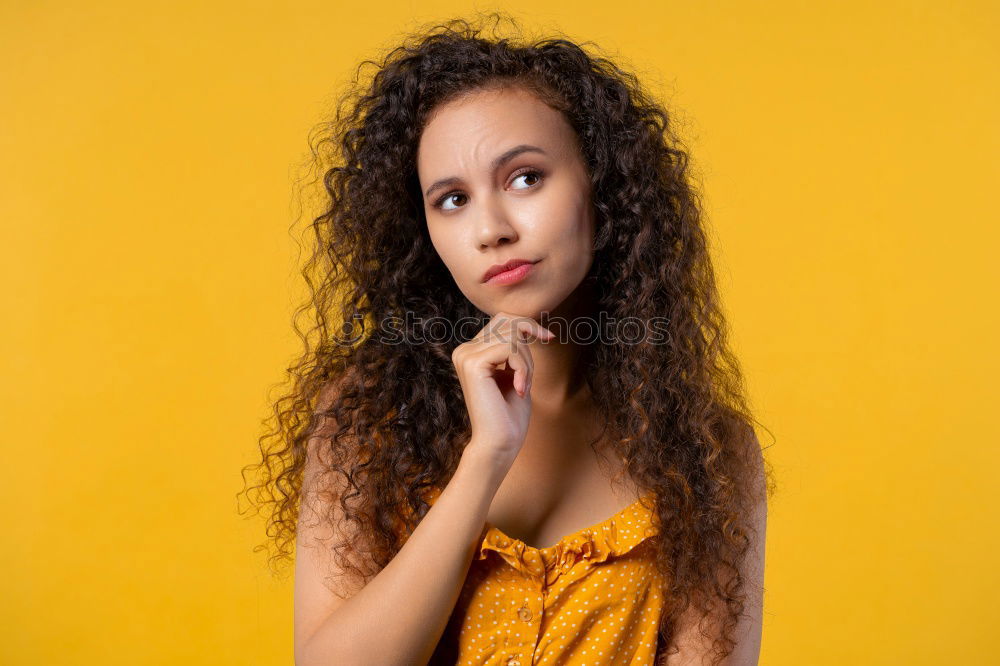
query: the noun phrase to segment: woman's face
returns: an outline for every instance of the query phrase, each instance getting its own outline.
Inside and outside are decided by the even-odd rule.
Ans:
[[[478,309],[491,315],[501,311],[537,319],[542,311],[553,313],[573,293],[586,275],[593,260],[594,218],[589,177],[576,134],[561,114],[521,88],[479,92],[436,108],[423,132],[418,147],[417,168],[429,234],[435,248],[461,291]],[[516,259],[534,262],[527,271],[523,268],[488,282],[483,280],[488,268]]]

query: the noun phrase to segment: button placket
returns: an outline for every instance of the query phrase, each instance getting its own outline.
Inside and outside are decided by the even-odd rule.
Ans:
[[[522,621],[529,624],[533,616],[532,612],[526,601],[518,611],[518,616]]]
[[[504,646],[508,652],[506,657],[502,657],[499,663],[505,666],[518,666],[522,663],[527,666],[533,662],[535,650],[539,639],[546,588],[542,579],[534,579],[529,585],[529,589],[523,590],[524,594],[520,599],[520,603],[515,602],[509,607],[516,616],[511,618],[513,625],[507,632],[507,639]]]

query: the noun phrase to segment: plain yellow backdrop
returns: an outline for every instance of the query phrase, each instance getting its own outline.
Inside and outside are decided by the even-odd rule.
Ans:
[[[780,488],[769,510],[763,664],[1000,664],[991,643],[998,622],[997,449],[997,301],[998,5],[986,2],[517,2],[507,3],[11,2],[0,4],[0,212],[2,216],[3,530],[0,661],[5,664],[291,664],[291,572],[274,579],[254,547],[265,539],[261,522],[237,515],[242,466],[252,462],[270,387],[299,347],[288,322],[300,292],[290,227],[295,215],[293,179],[307,149],[306,136],[360,60],[377,56],[414,26],[479,10],[506,9],[532,31],[551,29],[594,42],[634,70],[674,109],[705,190],[713,253],[734,336]]]

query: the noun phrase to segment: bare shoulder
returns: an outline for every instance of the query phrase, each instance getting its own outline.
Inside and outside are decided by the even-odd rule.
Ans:
[[[299,647],[320,627],[324,620],[351,596],[351,585],[334,557],[334,550],[338,545],[350,541],[353,535],[347,531],[340,500],[347,486],[345,477],[334,468],[330,453],[329,439],[339,426],[334,419],[324,413],[335,401],[345,381],[349,381],[351,377],[346,375],[340,380],[329,384],[321,390],[313,411],[317,417],[307,440],[296,535],[296,548],[294,572],[294,641]]]
[[[737,443],[746,447],[744,451],[750,483],[749,504],[746,523],[749,548],[740,570],[745,586],[745,605],[733,634],[736,644],[733,651],[723,663],[727,666],[753,666],[758,663],[762,638],[764,595],[765,552],[768,495],[770,491],[765,457],[754,432]],[[693,605],[680,618],[675,640],[679,651],[667,657],[665,666],[690,666],[703,663],[703,657],[711,651],[711,639],[721,631],[726,607],[715,605],[708,619],[708,636],[702,632],[701,617]]]

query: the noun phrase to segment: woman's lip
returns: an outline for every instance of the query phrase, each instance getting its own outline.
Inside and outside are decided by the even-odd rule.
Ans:
[[[485,282],[485,284],[502,285],[509,285],[519,282],[528,276],[534,270],[534,265],[539,262],[521,264],[516,267],[495,275]]]

